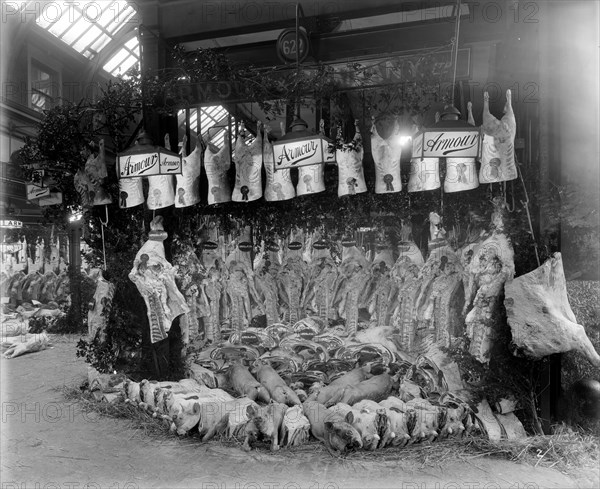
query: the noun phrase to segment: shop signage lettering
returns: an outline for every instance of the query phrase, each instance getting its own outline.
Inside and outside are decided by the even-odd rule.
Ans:
[[[279,252],[280,249],[278,245],[273,243],[271,243],[266,246],[267,251],[272,252]]]
[[[298,329],[297,333],[301,338],[307,340],[311,340],[315,337],[315,333],[312,329],[308,328],[304,328],[299,330]]]
[[[40,206],[47,206],[61,204],[63,201],[63,196],[62,192],[51,192],[49,196],[47,197],[41,198],[36,202]]]
[[[456,131],[452,130],[450,131],[427,131],[416,137],[413,141],[413,157],[433,158],[438,157],[466,157],[475,158],[479,157],[481,146],[481,134],[479,130],[472,130]]]
[[[173,156],[166,154],[161,154],[160,169],[161,174],[182,174],[181,163],[181,159],[177,156]]]
[[[119,174],[120,178],[126,178],[144,176],[151,176],[160,174],[159,159],[158,153],[154,153],[150,154],[129,155],[118,157],[119,167]]]
[[[177,155],[173,155],[157,151],[153,153],[145,153],[125,155],[118,156],[117,160],[119,167],[119,178],[145,177],[159,175],[178,174],[182,174],[181,158]]]
[[[238,248],[240,251],[247,252],[251,252],[253,247],[252,248],[252,244],[249,242],[240,242],[238,246]]]
[[[41,187],[37,185],[29,182],[26,186],[26,194],[27,200],[33,200],[38,199],[44,197],[48,197],[50,194],[50,187]]]
[[[319,164],[323,164],[323,151],[322,140],[319,136],[311,140],[292,141],[281,144],[274,144],[273,149],[274,153],[275,167],[276,170]]]
[[[323,241],[318,241],[313,244],[313,248],[317,250],[321,250],[329,248],[327,242]]]
[[[16,243],[0,243],[0,249],[5,253],[15,253],[22,250],[22,244]]]
[[[0,222],[0,227],[7,228],[22,228],[24,224],[20,221],[16,220],[3,220],[1,221]]]
[[[262,342],[260,342],[260,338],[255,334],[251,332],[242,332],[241,335],[240,339],[242,344],[249,345],[258,345]]]

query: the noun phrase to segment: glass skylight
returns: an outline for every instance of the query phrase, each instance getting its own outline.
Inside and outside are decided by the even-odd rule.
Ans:
[[[140,57],[139,42],[137,36],[129,40],[120,50],[115,53],[103,67],[104,70],[115,76],[122,76],[132,67],[139,62]]]
[[[90,59],[102,51],[115,36],[126,26],[134,27],[135,21],[134,16],[137,12],[124,0],[108,0],[92,2],[85,2],[70,0],[64,0],[60,2],[52,2],[42,7],[36,19],[37,24],[85,56]]]
[[[200,111],[200,132],[201,136],[204,140],[214,144],[220,148],[223,146],[228,129],[229,113],[223,106],[217,105],[190,109],[190,131],[195,134],[199,134],[198,119],[198,111]],[[185,110],[178,111],[178,121],[180,129],[185,132]],[[232,128],[231,143],[232,149],[235,145],[235,129],[236,119],[232,115]],[[249,131],[246,131],[246,144],[251,144],[255,138]],[[236,122],[239,130],[241,122]]]

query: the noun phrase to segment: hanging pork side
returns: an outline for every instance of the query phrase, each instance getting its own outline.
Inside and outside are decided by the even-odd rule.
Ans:
[[[266,313],[267,327],[280,322],[279,313],[279,307],[277,279],[278,274],[281,268],[279,261],[279,247],[275,242],[264,243],[264,251],[254,273],[254,284],[260,300]]]
[[[469,264],[463,313],[466,314],[466,333],[471,340],[469,352],[482,363],[489,362],[491,349],[500,317],[500,299],[502,295],[505,282],[513,279],[515,273],[514,252],[509,239],[504,232],[502,219],[503,209],[503,202],[496,197],[495,201],[496,209],[492,217],[493,227],[492,235],[474,247],[471,263]]]
[[[342,259],[339,269],[339,273],[337,282],[335,286],[334,305],[337,305],[340,317],[344,318],[346,322],[346,333],[350,336],[355,335],[358,327],[358,322],[360,302],[364,299],[364,293],[370,278],[370,265],[362,253],[356,246],[355,241],[345,241]]]
[[[328,244],[321,239],[320,233],[315,233],[313,239],[311,261],[308,268],[308,276],[307,285],[304,289],[302,303],[306,311],[315,313],[327,323],[330,319],[337,319],[337,314],[333,307],[333,294],[335,283],[338,277],[338,269],[332,257]]]
[[[282,265],[277,277],[279,294],[282,301],[282,306],[286,308],[290,323],[294,324],[304,316],[301,298],[306,281],[307,271],[307,267],[302,258],[302,242],[298,239],[292,237],[292,241],[288,243]]]

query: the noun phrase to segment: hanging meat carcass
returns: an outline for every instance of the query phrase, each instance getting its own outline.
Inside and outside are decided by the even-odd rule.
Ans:
[[[489,93],[484,91],[484,101],[482,130],[484,134],[482,146],[482,158],[479,179],[480,183],[493,183],[513,180],[519,176],[514,158],[514,142],[516,134],[516,122],[511,103],[511,92],[509,88],[506,92],[506,101],[504,109],[504,114],[501,120],[496,119],[489,111]]]
[[[231,165],[231,159],[229,133],[226,131],[223,147],[220,149],[213,144],[208,139],[204,156],[204,165],[208,182],[208,190],[207,199],[208,205],[217,204],[231,201],[231,191],[227,173]]]
[[[462,268],[456,256],[452,255],[448,257],[443,257],[440,261],[440,272],[438,276],[434,281],[432,293],[434,308],[433,314],[434,320],[434,330],[433,339],[437,345],[446,348],[451,346],[451,338],[462,336],[463,324],[461,316],[464,302],[464,290],[462,280]]]
[[[505,287],[505,303],[508,323],[511,328],[513,342],[516,346],[518,352],[534,358],[541,358],[548,355],[575,350],[581,353],[596,367],[600,366],[600,356],[587,336],[584,327],[578,324],[569,304],[561,254],[556,253],[540,267],[507,283]]]
[[[261,172],[263,155],[261,125],[260,120],[257,124],[257,132],[256,137],[249,146],[246,144],[245,129],[242,122],[235,147],[235,157],[236,173],[235,184],[231,199],[236,202],[248,202],[256,200],[262,197],[262,179]]]
[[[136,285],[146,304],[148,318],[151,330],[151,342],[155,343],[166,338],[173,320],[177,317],[189,311],[185,299],[175,284],[175,268],[166,260],[163,242],[167,235],[163,228],[163,216],[157,216],[152,220],[149,238],[136,255],[133,268],[129,274],[129,279]]]
[[[331,319],[336,319],[337,315],[333,307],[333,296],[334,286],[338,276],[338,272],[337,267],[331,255],[329,244],[321,239],[321,233],[316,233],[313,237],[312,252],[311,261],[309,265],[307,285],[304,289],[302,303],[307,311],[311,311],[315,313],[327,323]]]
[[[364,152],[360,130],[358,126],[358,118],[355,121],[355,135],[352,141],[346,144],[342,138],[342,129],[340,125],[338,128],[336,159],[338,166],[338,196],[351,195],[367,192],[366,184],[364,176],[363,161]]]
[[[202,262],[205,272],[205,277],[202,281],[199,291],[198,299],[201,304],[207,304],[208,308],[198,308],[204,313],[203,317],[205,334],[206,339],[212,342],[221,340],[221,321],[223,318],[222,304],[225,287],[225,280],[223,276],[225,268],[225,265],[221,257],[220,243],[222,244],[217,235],[217,228],[215,223],[208,223],[208,240],[202,244]]]
[[[202,154],[200,140],[196,137],[196,144],[194,149],[191,154],[186,156],[186,149],[187,139],[185,136],[182,142],[182,175],[176,175],[175,208],[182,208],[197,204],[200,200],[200,176],[202,163],[201,160]]]
[[[399,239],[398,246],[398,259],[406,256],[409,260],[418,265],[423,265],[424,261],[422,252],[421,251],[413,240],[412,229],[412,222],[408,219],[400,219],[401,225],[398,235]]]
[[[292,235],[290,242],[288,243],[282,265],[277,278],[281,304],[285,309],[290,323],[294,324],[305,315],[302,306],[302,295],[306,283],[307,267],[302,258],[302,250],[303,246],[301,233],[296,231]]]
[[[360,301],[364,299],[364,292],[368,284],[370,277],[370,265],[363,254],[356,246],[356,241],[342,241],[343,246],[342,261],[340,265],[338,279],[335,286],[334,305],[338,307],[338,314],[346,320],[345,331],[350,336],[355,335],[357,331]]]
[[[428,260],[435,258],[439,260],[442,256],[454,255],[454,253],[446,237],[446,231],[443,227],[441,216],[436,212],[429,212],[429,224],[430,230],[428,244]]]
[[[252,315],[252,309],[250,299],[250,289],[253,278],[253,273],[246,262],[232,260],[229,265],[228,276],[226,283],[226,289],[230,304],[231,324],[232,330],[240,333],[249,326]]]
[[[174,205],[175,197],[173,175],[156,175],[148,177],[149,188],[146,202],[149,209],[154,210],[167,207]],[[164,138],[165,144],[165,148],[169,149],[171,148],[169,134],[167,133]]]
[[[200,287],[199,285],[204,277],[204,270],[200,261],[191,242],[179,242],[179,249],[177,253],[174,257],[174,265],[176,265],[177,275],[177,284],[186,299],[189,310],[180,320],[180,324],[184,345],[199,334],[199,318],[208,315],[208,303],[204,300],[205,298],[200,292]]]
[[[324,173],[324,164],[318,164],[314,165],[302,166],[298,168],[298,182],[296,188],[296,194],[299,196],[323,192],[325,190]],[[323,137],[324,135],[324,120],[321,119],[320,124],[320,132]],[[282,122],[281,127],[282,136],[286,133]]]
[[[100,271],[99,275],[96,282],[96,288],[91,306],[88,312],[88,334],[91,341],[97,334],[102,344],[105,338],[105,329],[108,322],[110,311],[112,307],[112,302],[115,292],[115,285],[106,280]]]
[[[393,118],[393,125],[391,133],[387,139],[383,139],[378,132],[374,117],[373,116],[371,130],[371,151],[375,165],[375,173],[376,177],[375,188],[375,193],[379,194],[400,192],[402,188],[400,168],[400,162],[402,150],[399,135],[399,126],[397,118]]]
[[[262,256],[256,268],[254,275],[254,282],[257,293],[266,313],[267,327],[279,323],[279,311],[278,296],[277,277],[281,266],[279,262],[279,245],[274,242],[264,243],[264,248]]]
[[[291,179],[291,169],[283,169],[275,171],[275,166],[273,150],[273,146],[269,140],[268,135],[270,130],[269,126],[265,126],[265,130],[266,134],[263,151],[263,160],[266,176],[266,183],[264,195],[266,201],[279,201],[288,200],[296,196],[296,192]]]
[[[388,246],[381,245],[377,253],[374,258],[371,270],[370,290],[367,294],[367,302],[368,308],[371,318],[371,325],[379,327],[389,325],[397,289],[396,283],[391,276],[391,271],[394,265],[392,251]]]
[[[395,329],[399,331],[399,341],[401,350],[408,353],[414,351],[414,343],[416,328],[415,311],[415,307],[417,295],[420,289],[421,282],[419,278],[420,267],[416,264],[406,257],[400,257],[395,264],[392,273],[392,277],[396,282],[398,290],[396,306],[392,314],[391,324]]]
[[[496,199],[497,208],[493,218],[496,222],[493,234],[474,248],[472,259],[469,265],[465,293],[465,303],[463,312],[466,316],[467,335],[471,340],[469,352],[482,363],[487,363],[490,358],[490,352],[495,335],[495,329],[498,327],[500,300],[505,282],[513,278],[515,271],[513,248],[507,236],[502,231],[502,203]]]

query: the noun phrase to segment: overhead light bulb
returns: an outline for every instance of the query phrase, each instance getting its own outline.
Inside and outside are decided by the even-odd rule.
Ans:
[[[409,144],[411,142],[412,138],[412,136],[406,135],[402,135],[398,136],[399,143],[401,146],[405,146]]]

